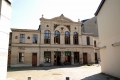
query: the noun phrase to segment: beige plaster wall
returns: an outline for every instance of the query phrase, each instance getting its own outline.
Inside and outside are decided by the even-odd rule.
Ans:
[[[16,56],[16,60],[14,57],[11,61],[12,61],[11,65],[16,65],[20,66],[20,64],[18,62],[18,54],[19,52],[23,52],[25,53],[24,66],[28,65],[26,64],[30,64],[29,67],[31,64],[30,65],[31,61],[31,57],[29,56],[33,56],[31,54],[35,52],[36,54],[37,52],[37,65],[42,64],[44,64],[46,66],[50,66],[54,64],[54,51],[61,51],[63,56],[61,56],[61,59],[63,63],[65,60],[64,51],[70,51],[72,52],[71,57],[72,61],[71,59],[71,64],[74,65],[74,59],[73,52],[79,52],[79,63],[77,64],[82,64],[83,51],[88,53],[88,63],[90,58],[91,60],[91,62],[94,63],[94,56],[93,39],[93,35],[91,34],[87,34],[89,33],[82,35],[81,32],[81,23],[79,22],[70,22],[70,20],[66,21],[68,22],[61,23],[59,20],[58,22],[59,18],[57,20],[55,17],[55,20],[51,19],[50,20],[48,19],[44,19],[44,17],[42,21],[41,19],[41,29],[40,31],[36,33],[37,32],[23,29],[12,29],[12,35],[13,33],[12,40],[12,48],[11,53],[12,57]],[[50,30],[51,34],[51,44],[44,44],[44,31],[46,30]],[[44,63],[44,51],[51,51],[51,63]],[[54,34],[55,30],[58,30],[60,33],[60,44],[55,44],[54,41]],[[74,45],[73,42],[73,32],[78,32],[78,39],[79,45]],[[71,32],[70,33],[70,44],[66,45],[65,42],[65,31]],[[32,35],[34,34],[38,34],[38,44],[32,44]],[[21,43],[21,44],[19,43],[20,39],[20,34],[25,34],[25,43]],[[90,45],[86,45],[87,41],[86,43],[86,37],[89,36],[90,38]],[[54,31],[54,24],[60,24],[57,28],[56,27]],[[70,30],[66,27],[63,25],[70,25]],[[18,39],[15,39],[15,36],[18,36]],[[28,36],[30,36],[30,39],[27,39]],[[61,30],[61,28],[62,27],[65,29]],[[48,25],[49,25],[49,27],[45,27]],[[30,58],[29,60],[26,58]],[[84,48],[84,49],[82,48],[83,46]],[[39,43],[40,40],[40,45]],[[76,26],[76,30],[75,28]]]
[[[116,42],[120,42],[120,16],[119,17],[120,13],[120,0],[106,0],[97,16],[98,24],[99,35],[100,47],[106,46],[106,48],[104,48],[100,49],[101,63],[102,72],[106,73],[110,75],[115,76],[120,78],[120,53],[119,55],[120,50],[120,46],[114,46],[113,48],[112,44],[114,44]]]
[[[82,45],[87,45],[87,39],[85,38],[90,37],[90,45],[93,45],[93,36],[86,35],[82,35],[82,39],[81,42],[82,40]]]
[[[17,65],[21,66],[19,65],[25,66],[29,66],[27,65],[32,66],[32,53],[37,53],[37,67],[39,64],[40,55],[39,54],[40,52],[38,46],[37,48],[33,47],[21,47],[24,49],[20,49],[20,47],[12,47],[11,50],[11,54],[12,52],[11,57],[11,67],[15,67],[16,66],[17,68]],[[24,62],[23,63],[19,63],[19,54],[20,52],[24,53]]]
[[[19,43],[20,41],[20,34],[25,34],[25,43],[33,43],[33,34],[37,34],[38,37],[37,42],[38,43],[40,43],[40,33],[36,32],[22,32],[24,31],[19,32],[15,31],[17,32],[13,31],[12,34],[13,32],[12,37],[12,43]],[[16,35],[18,37],[19,38],[15,39]],[[27,39],[28,35],[30,38],[31,39]]]
[[[93,45],[95,40],[96,42],[96,47],[99,47],[99,42],[100,44],[99,39],[98,37],[94,37],[93,40]]]
[[[94,49],[92,48],[82,48],[82,52],[85,53],[87,53],[87,59],[88,63],[94,63],[95,62],[94,55]],[[83,60],[83,55],[82,58]]]

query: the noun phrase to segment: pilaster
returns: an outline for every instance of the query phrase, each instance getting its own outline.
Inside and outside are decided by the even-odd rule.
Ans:
[[[65,56],[64,51],[61,51],[61,62],[62,64],[65,60]]]
[[[60,36],[60,44],[64,44],[65,42],[64,33],[61,33]]]
[[[54,51],[51,51],[51,64],[53,67],[54,63]]]
[[[54,44],[54,32],[51,32],[51,44]]]
[[[71,64],[74,65],[74,54],[72,50],[71,55],[72,60],[71,58]]]
[[[73,45],[73,34],[71,34],[70,37],[70,44]]]

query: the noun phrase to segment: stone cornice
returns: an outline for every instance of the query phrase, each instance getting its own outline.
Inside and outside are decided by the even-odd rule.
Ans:
[[[41,18],[40,19],[41,22],[53,22],[66,23],[70,23],[81,24],[81,22],[80,21],[76,22],[75,22],[70,19],[66,17],[62,14],[63,15],[61,15],[57,17],[51,18],[53,19],[47,19],[43,17]]]
[[[19,29],[11,28],[11,31],[15,32],[13,31],[18,32],[39,32],[37,33],[41,32],[38,30],[26,29]]]

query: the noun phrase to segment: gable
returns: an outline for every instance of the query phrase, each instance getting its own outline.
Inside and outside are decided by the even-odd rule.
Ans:
[[[63,14],[62,14],[58,17],[56,17],[51,19],[52,21],[61,22],[67,23],[74,22],[72,20],[66,17],[65,18]]]

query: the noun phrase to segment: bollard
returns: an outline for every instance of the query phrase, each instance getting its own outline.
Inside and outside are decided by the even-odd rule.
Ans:
[[[28,80],[32,80],[31,77],[28,77]]]
[[[66,80],[69,80],[69,77],[66,77]]]

